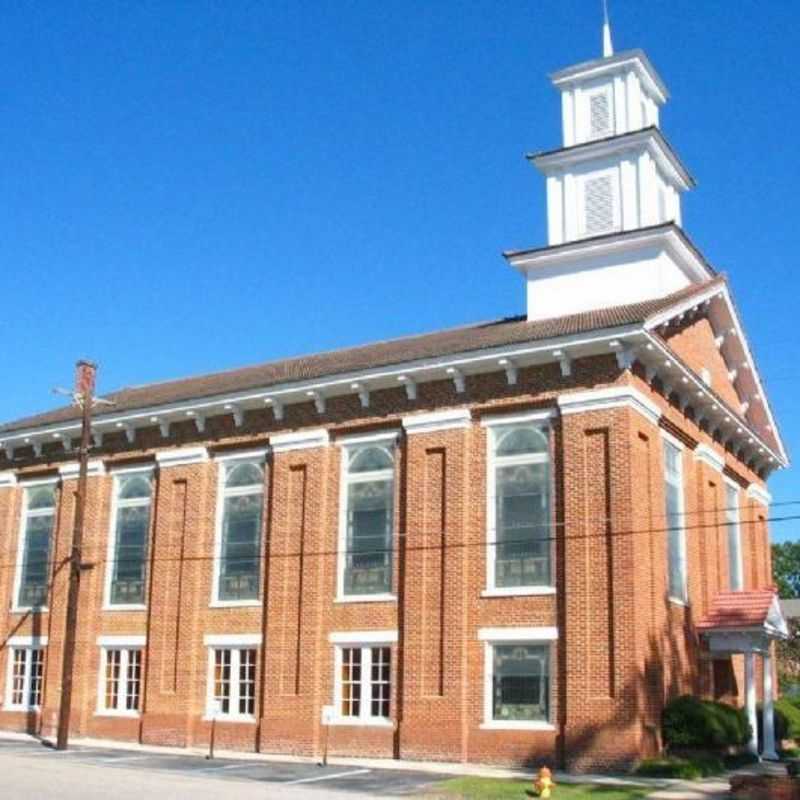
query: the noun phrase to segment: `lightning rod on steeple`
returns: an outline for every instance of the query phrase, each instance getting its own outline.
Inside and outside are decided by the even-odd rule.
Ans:
[[[608,14],[607,0],[603,0],[603,57],[608,57],[614,54]]]

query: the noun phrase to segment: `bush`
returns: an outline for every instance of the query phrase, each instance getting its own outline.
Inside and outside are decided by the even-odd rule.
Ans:
[[[776,742],[786,739],[800,739],[800,708],[794,700],[787,698],[781,698],[774,703],[774,714],[775,736]],[[758,733],[759,742],[763,741],[763,725],[762,708],[760,704],[757,711]]]
[[[645,759],[641,762],[634,771],[636,775],[647,777],[662,778],[672,778],[690,780],[722,773],[725,768],[722,760],[715,756],[678,757],[670,756]]]
[[[721,748],[745,744],[750,738],[750,727],[744,711],[723,703],[700,699],[690,695],[684,695],[668,703],[663,712],[662,727],[664,740],[668,747],[682,747]]]

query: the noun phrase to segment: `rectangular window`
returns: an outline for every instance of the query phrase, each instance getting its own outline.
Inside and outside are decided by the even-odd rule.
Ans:
[[[729,563],[730,591],[739,591],[743,589],[743,574],[741,540],[738,500],[738,490],[730,484],[726,484],[726,508],[725,513],[727,532]]]
[[[550,645],[518,642],[514,643],[489,645],[492,649],[492,720],[498,722],[548,722],[550,713],[549,704],[550,691],[549,680],[549,665]]]
[[[110,558],[110,583],[107,594],[109,606],[140,606],[145,603],[146,589],[146,573],[152,489],[150,474],[134,473],[115,477],[111,540],[112,550]]]
[[[552,535],[549,439],[547,429],[534,424],[521,424],[493,428],[489,441],[489,527],[487,559],[489,567],[488,588],[509,590],[552,586],[551,567]]]
[[[344,553],[340,561],[339,593],[344,596],[385,595],[392,591],[392,558],[394,519],[394,453],[392,447],[382,444],[371,444],[357,448],[351,447],[343,450],[342,542]]]
[[[50,550],[55,521],[56,499],[56,486],[52,484],[41,486],[26,488],[24,493],[21,541],[21,563],[18,580],[17,606],[21,608],[31,608],[47,606]]]
[[[683,498],[682,453],[680,447],[665,440],[664,445],[665,513],[668,543],[668,592],[670,598],[683,602],[687,601],[686,551]]]
[[[101,652],[101,667],[100,712],[124,715],[135,715],[139,712],[142,674],[142,650],[138,648],[122,648],[102,647]]]
[[[216,585],[216,601],[232,603],[258,601],[260,589],[260,564],[264,491],[264,472],[262,464],[255,461],[234,460],[221,466],[222,494],[218,527],[218,567]]]
[[[337,698],[336,709],[337,717],[340,722],[348,722],[356,724],[379,724],[389,720],[391,712],[391,648],[387,646],[346,646],[337,648],[336,656],[337,660],[336,689]]]
[[[243,647],[239,648],[212,648],[210,652],[211,667],[208,715],[231,718],[252,719],[255,715],[256,664],[257,652],[256,648]]]
[[[9,671],[7,697],[7,704],[10,708],[26,710],[40,708],[42,700],[43,666],[44,662],[44,649],[39,647],[12,647],[9,652]]]

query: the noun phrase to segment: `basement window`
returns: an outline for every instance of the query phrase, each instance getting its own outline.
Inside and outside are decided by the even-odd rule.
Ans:
[[[16,599],[18,609],[42,608],[47,605],[51,544],[55,522],[56,502],[56,489],[54,484],[26,488],[24,492],[22,530],[19,553]]]
[[[374,642],[367,646],[353,641],[335,646],[334,708],[330,723],[345,725],[390,725],[392,709],[392,650],[389,642]]]
[[[209,686],[207,708],[207,718],[225,718],[234,720],[251,721],[255,718],[256,688],[256,667],[257,649],[253,647],[211,647],[209,653]]]
[[[40,708],[42,703],[43,670],[44,662],[44,648],[32,646],[10,648],[8,652],[9,665],[7,680],[6,705],[10,710],[34,710]]]
[[[142,649],[138,647],[129,648],[115,647],[101,647],[100,682],[98,704],[99,713],[122,716],[137,716],[140,709],[140,703],[142,672]]]

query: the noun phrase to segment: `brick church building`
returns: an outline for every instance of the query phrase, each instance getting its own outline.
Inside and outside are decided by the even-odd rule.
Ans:
[[[541,247],[504,253],[527,287],[527,315],[111,393],[95,411],[88,486],[71,726],[72,735],[182,746],[204,746],[215,719],[217,746],[279,754],[333,754],[513,764],[551,763],[577,770],[621,766],[660,748],[660,714],[667,699],[688,692],[744,704],[754,719],[757,697],[767,706],[764,755],[774,752],[770,711],[774,692],[771,641],[786,634],[772,588],[766,478],[789,463],[725,275],[717,274],[682,228],[681,198],[694,181],[659,127],[667,88],[642,50],[613,53],[607,30],[603,57],[560,70],[551,77],[562,102],[563,143],[529,159],[547,180],[548,243]],[[75,507],[81,410],[72,406],[0,426],[0,729],[53,734],[59,707],[69,556]]]

